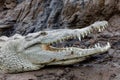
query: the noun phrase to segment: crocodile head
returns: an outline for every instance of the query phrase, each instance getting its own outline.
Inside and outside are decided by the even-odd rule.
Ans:
[[[47,31],[42,31],[34,33],[29,34],[25,36],[20,36],[22,35],[17,34],[9,38],[4,36],[2,37],[0,37],[0,59],[0,69],[8,73],[19,72],[34,70],[37,70],[44,66],[53,65],[67,65],[76,63],[84,60],[92,55],[106,52],[110,47],[110,45],[108,41],[106,45],[96,44],[95,47],[87,49],[88,48],[84,49],[76,47],[69,47],[63,48],[53,47],[52,45],[55,43],[60,43],[65,41],[69,39],[74,39],[78,38],[81,42],[81,38],[83,38],[88,35],[94,32],[95,31],[101,32],[102,31],[108,26],[108,22],[106,21],[98,21],[91,25],[82,29],[62,29]]]
[[[94,32],[95,31],[101,32],[102,31],[108,26],[108,22],[106,21],[98,21],[91,25],[82,29],[61,29],[48,31],[44,31],[35,33],[32,33],[26,36],[25,39],[28,42],[24,42],[27,43],[24,48],[25,50],[25,54],[31,53],[32,55],[32,53],[41,55],[43,56],[39,56],[39,58],[36,56],[31,55],[31,56],[29,55],[30,60],[33,60],[33,64],[34,63],[40,64],[38,63],[44,64],[49,63],[49,65],[59,65],[57,64],[61,65],[72,64],[78,62],[79,62],[94,54],[97,54],[105,52],[110,48],[110,45],[108,41],[105,45],[98,44],[100,43],[94,45],[96,46],[92,48],[81,49],[83,48],[73,47],[60,48],[53,46],[55,47],[51,46],[55,43],[58,44],[56,43],[61,43],[69,39],[74,39],[78,38],[80,42],[81,40],[81,39],[90,34]],[[35,51],[35,47],[37,51],[37,47],[38,49],[38,51],[34,52]],[[24,51],[23,49],[22,51]],[[34,56],[34,60],[33,58]]]

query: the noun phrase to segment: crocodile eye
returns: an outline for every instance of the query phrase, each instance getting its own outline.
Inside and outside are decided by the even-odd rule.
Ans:
[[[43,36],[48,34],[45,32],[41,32],[40,35],[44,35]]]

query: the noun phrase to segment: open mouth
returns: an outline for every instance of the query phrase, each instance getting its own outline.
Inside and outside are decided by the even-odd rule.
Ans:
[[[70,43],[74,43],[76,42],[81,43],[83,42],[81,42],[83,38],[89,38],[89,35],[92,34],[94,35],[94,32],[101,32],[105,30],[108,26],[108,22],[104,21],[101,22],[97,22],[87,27],[82,29],[78,29],[70,30],[70,34],[68,35],[64,35],[64,37],[62,37],[53,41],[54,42],[50,42],[50,44],[45,44],[41,47],[43,47],[43,49],[50,51],[60,52],[61,51],[72,51],[74,52],[78,50],[88,50],[92,49],[90,50],[94,49],[98,49],[98,48],[102,50],[103,48],[103,50],[108,48],[110,47],[110,43],[108,42],[105,44],[96,43],[95,45],[90,48],[88,48],[88,46],[84,48],[82,48],[81,49],[80,44],[74,45]]]

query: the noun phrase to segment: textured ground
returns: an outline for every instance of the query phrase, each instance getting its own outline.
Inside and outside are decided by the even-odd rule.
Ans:
[[[84,45],[89,46],[87,45],[92,45],[97,42],[100,42],[104,44],[105,42],[109,41],[112,45],[111,49],[107,52],[101,55],[96,55],[89,59],[85,61],[84,62],[69,66],[52,66],[44,68],[38,71],[29,72],[14,74],[0,74],[0,80],[120,80],[120,13],[120,0],[0,0],[0,26],[0,32],[1,30],[0,35],[5,35],[9,36],[12,35],[16,33],[25,34],[38,31],[43,29],[44,28],[62,28],[66,27],[66,26],[70,28],[74,26],[74,28],[80,28],[90,24],[98,20],[109,20],[110,25],[108,29],[102,33],[95,35],[98,37],[95,39],[91,39],[85,38],[81,43],[81,47],[84,47]],[[6,24],[9,29],[7,30],[3,28],[4,24]],[[78,42],[74,42],[75,46]],[[68,1],[68,3],[64,4],[66,1]],[[16,1],[18,1],[17,5]],[[85,3],[82,2],[85,1]]]
[[[91,45],[96,42],[100,42],[103,43],[108,41],[110,42],[112,46],[110,50],[104,54],[100,55],[96,55],[84,62],[69,66],[52,66],[44,68],[38,71],[29,72],[14,74],[0,74],[0,80],[120,80],[120,17],[118,16],[114,16],[109,20],[110,24],[109,28],[105,31],[104,32],[97,35],[97,39],[95,40],[93,39],[87,40],[87,38],[81,42],[84,44],[91,44]]]

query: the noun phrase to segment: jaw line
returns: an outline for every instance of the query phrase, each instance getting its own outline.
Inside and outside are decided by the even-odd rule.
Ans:
[[[85,49],[74,47],[60,48],[53,47],[49,45],[43,45],[42,49],[43,48],[45,50],[52,52],[56,52],[57,53],[61,52],[65,53],[69,52],[78,53],[82,56],[83,54],[83,56],[87,56],[87,53],[93,54],[97,53],[101,53],[106,52],[109,48],[110,50],[110,46],[111,47],[109,42],[107,42],[107,44],[103,46],[100,46],[100,44],[95,44],[95,47],[91,48],[85,48]]]

